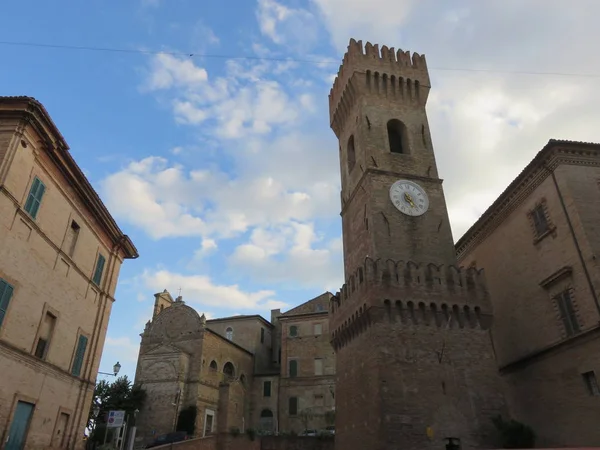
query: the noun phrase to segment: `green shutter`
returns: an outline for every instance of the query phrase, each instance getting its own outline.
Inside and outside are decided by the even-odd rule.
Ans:
[[[296,360],[291,360],[289,363],[289,376],[292,377],[296,377],[297,375],[297,364],[298,364]]]
[[[88,340],[87,336],[80,335],[79,338],[74,360],[72,370],[72,375],[76,376],[80,376]]]
[[[42,199],[45,192],[45,185],[38,179],[40,178],[35,177],[30,190],[25,206],[25,210],[34,220],[37,216]]]
[[[271,395],[271,381],[265,381],[263,385],[263,396],[266,397],[270,397]]]
[[[103,270],[105,262],[105,257],[101,254],[99,254],[96,266],[96,269],[93,278],[93,282],[98,285],[100,285],[100,284],[102,277]]]
[[[0,327],[1,327],[13,293],[13,287],[2,279],[0,279]]]

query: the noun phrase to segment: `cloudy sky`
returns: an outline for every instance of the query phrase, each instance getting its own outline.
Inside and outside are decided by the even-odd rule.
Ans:
[[[337,140],[329,128],[327,95],[350,37],[427,54],[433,87],[427,107],[440,171],[443,178],[455,240],[459,238],[549,138],[600,141],[600,59],[598,55],[600,3],[596,0],[555,1],[551,0],[220,0],[93,0],[79,3],[35,2],[26,9],[18,2],[3,2],[0,38],[0,95],[31,95],[43,102],[71,146],[71,151],[120,224],[140,250],[140,258],[123,265],[101,368],[107,372],[118,358],[126,375],[133,376],[140,332],[152,313],[153,294],[166,288],[176,295],[180,287],[185,301],[210,317],[258,313],[268,318],[270,308],[288,308],[341,285],[342,269]],[[72,45],[89,49],[59,48]]]

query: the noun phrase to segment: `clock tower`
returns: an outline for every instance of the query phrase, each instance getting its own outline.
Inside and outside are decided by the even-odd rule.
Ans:
[[[368,43],[364,46],[352,38],[329,97],[331,127],[338,138],[342,185],[341,196],[345,278],[346,282],[330,306],[330,327],[332,343],[336,352],[336,450],[443,449],[447,444],[472,449],[493,445],[491,416],[502,412],[503,406],[499,376],[489,333],[492,311],[482,272],[474,268],[462,269],[456,267],[455,251],[442,184],[439,177],[425,108],[430,88],[430,80],[424,56]]]

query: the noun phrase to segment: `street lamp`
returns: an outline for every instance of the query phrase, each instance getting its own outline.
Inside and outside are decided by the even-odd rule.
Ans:
[[[117,362],[113,367],[113,373],[102,372],[98,371],[98,374],[100,374],[114,376],[116,377],[120,370],[121,366],[119,362],[117,360]]]

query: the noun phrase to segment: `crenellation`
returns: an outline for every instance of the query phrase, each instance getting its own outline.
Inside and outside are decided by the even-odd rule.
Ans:
[[[366,88],[373,87],[375,92],[385,92],[381,85],[384,79],[389,80],[399,80],[398,88],[401,94],[406,88],[408,94],[407,98],[427,98],[419,94],[420,86],[429,87],[430,81],[425,56],[414,52],[411,57],[410,51],[404,51],[400,49],[394,55],[394,49],[383,45],[380,52],[378,44],[366,43],[363,50],[362,42],[351,39],[335,80],[329,94],[330,122],[333,126],[336,121],[335,117],[341,115],[340,106],[343,98],[349,94],[347,87],[355,73],[364,74]],[[343,121],[348,117],[344,116],[338,118],[339,123],[335,124],[334,131],[339,136]],[[403,80],[411,80],[410,84],[415,86],[404,86]],[[416,87],[416,95],[411,94]],[[394,92],[397,86],[394,81]]]
[[[432,304],[442,304],[442,299],[451,299],[451,304],[461,309],[460,318],[464,315],[465,307],[469,308],[469,314],[474,307],[479,311],[484,311],[486,315],[491,313],[491,307],[483,270],[472,267],[466,268],[451,266],[437,265],[433,263],[419,263],[412,261],[371,259],[367,257],[364,261],[363,265],[353,272],[330,303],[330,312],[333,329],[337,328],[342,320],[348,318],[352,321],[354,315],[360,315],[368,310],[366,304],[363,312],[358,309],[363,307],[356,304],[364,300],[366,291],[373,292],[393,292],[398,300],[402,301],[414,295],[425,295],[432,300]]]

